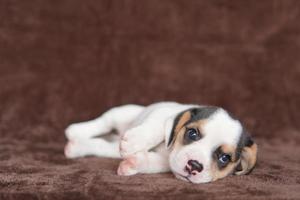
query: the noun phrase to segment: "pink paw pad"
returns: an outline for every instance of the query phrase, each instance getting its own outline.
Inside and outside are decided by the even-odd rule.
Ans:
[[[135,157],[130,157],[124,160],[119,164],[118,171],[117,170],[118,175],[123,176],[128,176],[133,175],[138,173],[138,170],[137,161]]]
[[[70,141],[65,145],[64,152],[65,156],[68,158],[72,157],[72,155],[70,154],[72,154],[71,151],[71,150],[74,145],[74,141]]]

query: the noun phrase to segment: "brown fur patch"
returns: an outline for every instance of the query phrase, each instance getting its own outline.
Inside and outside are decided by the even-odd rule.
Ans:
[[[187,128],[198,128],[196,129],[200,130],[200,134],[203,136],[202,128],[206,122],[206,120],[199,120],[195,122],[189,123],[184,129],[183,127],[190,118],[191,115],[190,112],[187,112],[186,116],[182,116],[181,120],[178,123],[178,124],[175,129],[176,133],[176,136],[174,144],[176,144],[173,146],[178,146],[175,148],[180,148],[178,147],[183,146],[184,135]]]
[[[186,130],[184,129],[182,129],[186,122],[188,122],[188,120],[190,120],[191,115],[190,111],[185,111],[187,112],[183,113],[178,122],[175,126],[174,131],[174,137],[173,135],[174,139],[173,138],[174,142],[174,146],[177,146],[179,142],[177,141],[182,140],[180,136],[181,135],[183,134],[180,134]]]
[[[228,145],[226,144],[221,146],[221,150],[222,152],[230,155],[231,157],[232,162],[230,162],[227,166],[222,169],[219,169],[218,165],[217,160],[213,160],[211,167],[211,171],[213,179],[214,180],[220,179],[223,178],[232,173],[238,164],[238,161],[236,157],[236,148],[238,148],[234,145]]]
[[[185,123],[190,119],[191,115],[189,111],[188,111],[184,113],[179,120],[176,126],[175,127],[175,134],[178,133]]]
[[[250,153],[249,157],[250,155],[249,164],[251,168],[255,165],[255,164],[257,160],[257,144],[254,143],[251,147],[247,147],[245,148],[249,148],[251,153]]]
[[[217,162],[218,161],[213,161],[212,164],[211,169],[211,173],[213,174],[211,174],[213,178],[213,181],[215,181],[215,180],[223,178],[227,176],[233,172],[238,163],[236,162],[232,162],[228,164],[225,168],[220,170],[218,167]]]

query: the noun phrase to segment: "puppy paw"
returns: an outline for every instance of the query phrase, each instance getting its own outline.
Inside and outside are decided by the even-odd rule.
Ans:
[[[80,143],[76,141],[69,141],[66,145],[64,149],[64,153],[67,158],[72,158],[70,159],[75,158],[82,157],[83,155],[82,149]]]
[[[129,176],[134,175],[138,173],[138,162],[136,157],[135,156],[131,156],[124,160],[120,163],[117,171],[117,174],[121,176]]]
[[[120,153],[123,158],[126,158],[136,153],[137,152],[143,151],[147,149],[147,138],[145,138],[145,134],[141,134],[141,130],[137,128],[135,128],[126,132],[122,138],[121,137],[120,146]]]
[[[74,139],[79,138],[82,133],[83,129],[82,131],[83,128],[78,124],[72,124],[65,129],[65,134],[67,138],[67,139],[71,140]]]
[[[80,123],[72,124],[65,129],[65,133],[66,137],[70,140],[79,139],[83,139],[90,138],[93,134],[98,132],[99,130],[94,125],[84,122],[82,123]]]

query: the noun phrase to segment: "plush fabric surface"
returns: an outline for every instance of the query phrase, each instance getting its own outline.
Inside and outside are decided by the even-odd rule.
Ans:
[[[0,199],[183,199],[300,199],[300,125],[299,121],[300,117],[300,2],[288,0],[284,1],[165,1],[151,0],[147,1],[120,1],[116,0],[100,1],[63,0],[57,1],[27,1],[5,0],[0,3]],[[169,100],[187,103],[210,104],[224,107],[240,118],[255,138],[259,146],[258,163],[256,169],[248,176],[232,176],[213,183],[194,185],[175,179],[171,173],[122,177],[115,175],[119,160],[89,157],[75,160],[66,160],[62,152],[65,142],[64,129],[68,124],[93,118],[109,108],[117,105],[130,103],[147,104],[164,100]]]

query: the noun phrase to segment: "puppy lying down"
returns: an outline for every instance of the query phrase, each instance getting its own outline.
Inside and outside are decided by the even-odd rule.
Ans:
[[[253,141],[245,130],[240,122],[222,108],[210,106],[193,105],[181,104],[173,102],[159,102],[146,107],[137,105],[126,105],[110,109],[101,116],[93,120],[85,122],[73,124],[68,127],[65,132],[69,141],[65,148],[65,155],[69,158],[75,158],[90,155],[102,157],[121,158],[123,159],[119,165],[117,174],[127,176],[139,173],[156,173],[172,171],[177,178],[194,183],[202,183],[214,181],[225,177],[232,174],[241,175],[249,173],[256,164],[257,146]],[[118,133],[118,136],[114,136],[112,142],[96,136],[102,136],[111,132],[115,129]]]

